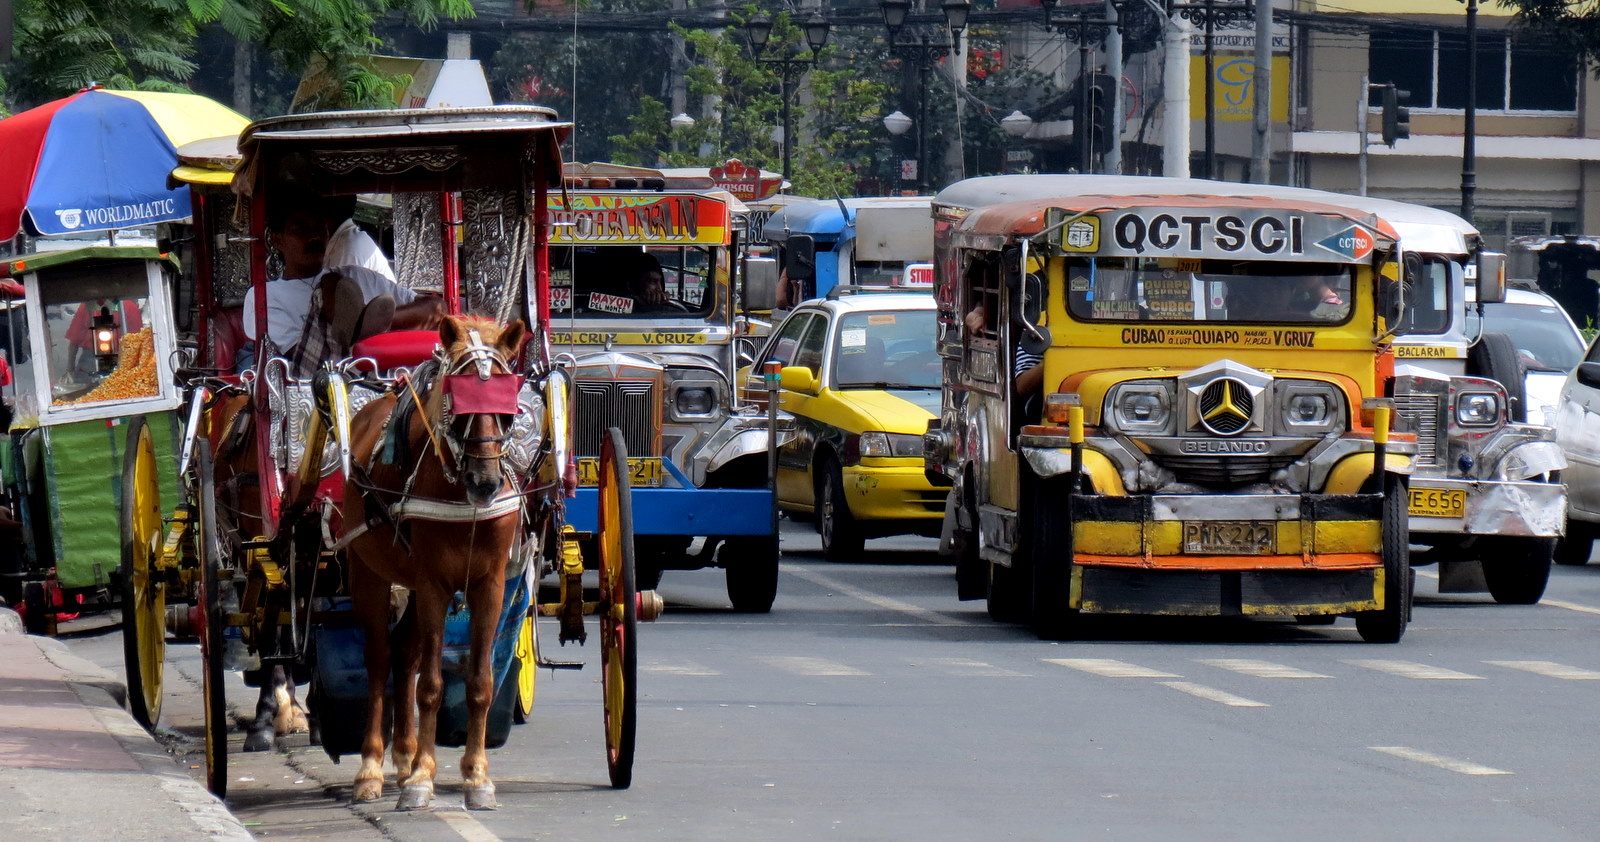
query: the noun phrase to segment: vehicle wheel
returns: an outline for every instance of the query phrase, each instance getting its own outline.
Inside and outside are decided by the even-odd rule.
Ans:
[[[599,608],[601,632],[602,685],[608,773],[613,788],[624,789],[631,785],[636,729],[636,679],[637,665],[636,636],[638,603],[635,574],[631,498],[625,446],[620,429],[610,427],[602,444],[599,467],[598,518],[600,537],[598,543]]]
[[[24,585],[22,602],[25,631],[29,634],[40,635],[49,635],[49,609],[44,583],[40,582],[29,582]]]
[[[219,798],[225,797],[227,785],[229,715],[227,711],[224,680],[225,632],[229,618],[225,612],[219,573],[225,554],[216,514],[216,493],[209,442],[202,437],[195,442],[194,469],[197,479],[197,560],[200,566],[200,603],[204,620],[201,632],[202,674],[205,738],[206,776],[208,789]]]
[[[817,523],[825,556],[830,561],[857,560],[864,547],[864,538],[849,509],[844,490],[842,471],[837,462],[829,458],[823,460],[818,467],[817,493],[818,511]]]
[[[132,716],[146,727],[154,727],[160,716],[165,652],[165,585],[160,579],[158,564],[163,539],[161,509],[153,443],[150,430],[141,416],[129,418],[121,486],[120,522],[122,548],[120,574],[122,621],[126,677]]]
[[[664,570],[659,563],[641,562],[636,566],[636,579],[639,590],[654,590],[658,588],[662,578]]]
[[[1031,573],[1024,555],[1025,551],[1012,554],[1011,567],[990,562],[987,607],[990,617],[996,621],[1010,623],[1023,623],[1029,621],[1032,601],[1031,586]]]
[[[525,616],[514,649],[514,658],[517,663],[517,697],[513,707],[513,720],[515,724],[525,724],[532,712],[536,693],[536,682],[538,662],[538,647],[537,634],[532,616]]]
[[[1566,525],[1566,535],[1557,541],[1553,559],[1556,564],[1571,566],[1580,566],[1588,564],[1593,551],[1593,545],[1597,532],[1594,525],[1586,522],[1574,521],[1569,518]]]
[[[1074,636],[1080,612],[1069,605],[1072,572],[1073,546],[1071,503],[1071,481],[1069,477],[1030,478],[1025,491],[1029,496],[1024,515],[1028,520],[1027,553],[1033,575],[1031,610],[1032,626],[1038,637],[1045,640],[1064,640]]]
[[[768,613],[775,599],[779,574],[780,549],[778,535],[766,536],[741,536],[728,538],[718,550],[719,556],[728,560],[724,563],[728,595],[735,611],[743,613]]]
[[[1507,392],[1509,417],[1512,422],[1522,423],[1526,421],[1525,382],[1523,369],[1519,362],[1516,344],[1508,335],[1501,333],[1486,333],[1469,349],[1467,364],[1468,372],[1500,382]]]
[[[1410,616],[1414,578],[1409,559],[1407,497],[1404,483],[1400,479],[1386,478],[1382,508],[1381,549],[1383,581],[1383,607],[1379,610],[1356,613],[1356,628],[1363,640],[1373,643],[1397,643],[1404,635]]]
[[[1482,547],[1480,559],[1488,590],[1498,604],[1528,605],[1538,603],[1542,597],[1547,585],[1552,566],[1555,538],[1516,537],[1512,538],[1479,539]]]

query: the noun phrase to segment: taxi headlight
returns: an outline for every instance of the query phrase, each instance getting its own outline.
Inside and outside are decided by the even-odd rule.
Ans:
[[[861,457],[912,457],[921,458],[923,454],[923,439],[922,435],[889,433],[877,431],[869,431],[861,434],[859,441],[859,448]]]
[[[1169,432],[1173,418],[1171,393],[1166,386],[1154,383],[1129,383],[1118,386],[1112,401],[1114,421],[1118,430],[1131,433],[1157,434]]]
[[[1455,407],[1456,421],[1463,426],[1493,426],[1499,422],[1501,410],[1501,403],[1499,395],[1489,392],[1463,392],[1457,396]]]

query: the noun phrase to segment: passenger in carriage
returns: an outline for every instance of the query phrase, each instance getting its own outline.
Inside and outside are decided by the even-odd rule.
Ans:
[[[442,298],[421,295],[396,283],[387,262],[373,241],[350,220],[355,197],[303,197],[279,200],[268,208],[269,243],[282,259],[281,277],[266,284],[268,335],[278,352],[293,360],[296,377],[309,377],[324,360],[342,357],[356,341],[390,329],[436,329],[444,312]],[[254,296],[253,288],[244,299],[243,325],[248,339],[255,341]],[[254,347],[246,346],[238,356],[239,369],[251,366],[254,360]]]

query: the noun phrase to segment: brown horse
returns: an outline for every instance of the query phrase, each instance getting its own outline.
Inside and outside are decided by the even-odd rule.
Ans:
[[[405,386],[367,404],[352,420],[351,437],[354,466],[344,488],[341,543],[348,545],[351,596],[364,631],[369,691],[366,727],[353,797],[356,802],[380,799],[384,782],[384,696],[391,665],[392,584],[409,589],[409,627],[394,662],[392,752],[401,791],[398,810],[430,807],[436,771],[435,735],[443,688],[441,658],[446,615],[456,592],[464,593],[470,612],[470,653],[466,683],[468,730],[461,768],[465,804],[470,810],[496,807],[485,749],[487,713],[494,693],[491,648],[502,610],[506,568],[519,528],[519,502],[509,466],[501,465],[505,442],[515,412],[518,378],[509,367],[527,331],[520,320],[503,327],[491,321],[446,317],[439,331],[443,350],[438,366],[421,366]]]

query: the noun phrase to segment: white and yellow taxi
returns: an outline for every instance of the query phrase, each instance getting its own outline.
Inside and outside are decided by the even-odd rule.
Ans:
[[[781,407],[795,416],[796,435],[778,454],[778,504],[783,511],[815,517],[826,555],[835,561],[859,554],[866,538],[912,533],[938,535],[947,489],[932,485],[923,468],[922,434],[939,409],[941,370],[936,348],[935,301],[925,292],[866,291],[842,286],[826,299],[807,301],[790,313],[760,351],[744,380],[753,398],[763,396],[760,373],[769,361],[781,366]]]

